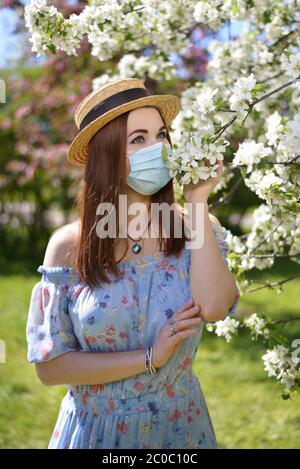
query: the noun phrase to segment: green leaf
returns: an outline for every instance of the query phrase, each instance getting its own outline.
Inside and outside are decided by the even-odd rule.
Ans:
[[[223,97],[218,97],[214,99],[213,102],[217,109],[220,108],[222,108],[228,105],[228,99],[227,99]]]
[[[271,330],[275,330],[277,328],[276,324],[268,323],[267,324],[267,328]]]
[[[289,347],[289,343],[288,339],[280,334],[273,334],[273,336],[272,337],[281,344],[287,346],[285,347]]]
[[[291,53],[291,51],[287,49],[284,49],[286,50],[282,50],[284,51],[282,52],[285,56],[290,57]]]
[[[289,390],[284,390],[281,395],[282,399],[285,400],[291,399],[291,394]]]
[[[265,11],[262,16],[263,22],[265,24],[269,23],[271,18],[271,12],[269,11]]]
[[[168,151],[165,145],[163,145],[162,150],[162,156],[165,161],[168,161]]]
[[[256,83],[254,87],[255,90],[260,91],[265,91],[266,87],[267,86],[263,83]]]
[[[232,11],[233,15],[236,15],[238,11],[238,9],[237,0],[233,0],[235,1],[232,1]]]
[[[55,54],[56,52],[56,48],[54,44],[49,44],[51,45],[47,45],[47,47],[51,53]]]
[[[57,29],[60,29],[62,26],[64,22],[64,18],[61,14],[60,17],[59,15],[56,21],[56,25]]]

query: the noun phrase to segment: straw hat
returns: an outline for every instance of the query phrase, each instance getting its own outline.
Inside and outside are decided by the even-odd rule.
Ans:
[[[120,79],[109,83],[93,91],[80,103],[75,112],[74,118],[79,132],[73,140],[69,148],[67,156],[68,161],[73,165],[78,166],[83,166],[86,162],[88,151],[88,142],[96,132],[114,118],[128,111],[144,106],[153,106],[159,109],[163,116],[168,128],[180,109],[180,99],[174,95],[151,95],[141,80],[130,78],[126,79]]]

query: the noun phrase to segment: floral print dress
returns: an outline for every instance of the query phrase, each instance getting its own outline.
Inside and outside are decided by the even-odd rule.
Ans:
[[[42,363],[69,351],[92,352],[118,352],[145,348],[153,344],[162,326],[192,297],[189,279],[191,249],[184,248],[179,254],[168,256],[161,252],[141,256],[118,263],[122,274],[120,280],[108,271],[112,284],[90,289],[80,278],[76,271],[69,267],[38,267],[37,271],[42,274],[42,279],[32,288],[26,331],[28,347],[27,358],[30,363]],[[62,401],[56,423],[47,448],[101,448],[106,449],[141,448],[146,449],[191,448],[217,448],[217,440],[198,377],[192,370],[193,361],[201,339],[203,323],[201,323],[197,334],[184,339],[174,355],[153,376],[144,372],[128,378],[103,384],[87,385],[66,385],[68,390]],[[213,224],[214,233],[225,262],[227,255],[226,228]],[[236,299],[227,314],[232,314],[236,309],[239,299],[239,290]]]

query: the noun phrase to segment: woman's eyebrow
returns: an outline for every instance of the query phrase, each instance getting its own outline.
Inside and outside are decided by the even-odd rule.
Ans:
[[[137,129],[135,130],[128,135],[129,138],[133,133],[138,133],[136,132],[143,133],[147,133],[149,132],[145,129]],[[163,126],[158,130],[161,131],[163,129],[167,129],[165,128],[167,127]]]

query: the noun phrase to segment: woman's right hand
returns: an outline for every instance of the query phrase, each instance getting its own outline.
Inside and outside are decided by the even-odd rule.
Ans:
[[[169,319],[161,330],[158,337],[153,345],[153,354],[152,359],[153,365],[157,368],[162,367],[176,351],[185,338],[199,332],[198,328],[191,329],[191,327],[196,325],[201,324],[202,319],[200,315],[200,305],[194,305],[193,299],[192,299],[178,310],[172,317],[175,323],[171,324]],[[172,326],[175,332],[172,334],[170,330]]]

